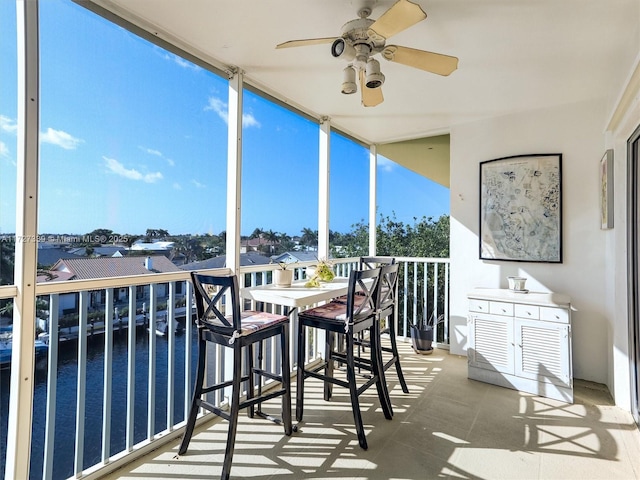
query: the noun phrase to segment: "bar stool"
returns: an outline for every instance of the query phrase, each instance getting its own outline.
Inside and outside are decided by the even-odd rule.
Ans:
[[[378,341],[379,337],[377,316],[378,302],[378,287],[380,268],[367,270],[355,270],[350,273],[346,303],[338,300],[299,313],[296,412],[297,421],[302,421],[304,402],[304,380],[309,377],[317,378],[328,384],[343,386],[349,390],[355,425],[360,446],[364,449],[368,449],[359,403],[359,396],[375,383],[380,402],[385,418],[392,419],[391,407],[382,365],[381,352]],[[326,331],[326,346],[325,361],[311,369],[304,366],[306,326]],[[358,363],[354,353],[355,337],[364,330],[368,330],[371,340],[370,357],[368,361],[370,374],[364,376],[365,382],[358,386],[356,369]],[[333,367],[334,359],[346,366],[346,381],[335,377]],[[334,337],[336,333],[345,335],[344,350],[334,349]]]
[[[235,275],[221,276],[210,276],[192,272],[191,276],[196,300],[198,337],[198,363],[193,398],[184,435],[179,448],[179,455],[185,454],[192,436],[198,411],[201,407],[225,419],[230,422],[227,439],[221,479],[225,480],[229,478],[233,455],[238,421],[239,410],[249,407],[252,417],[255,405],[282,395],[282,406],[281,419],[257,412],[264,417],[284,425],[284,432],[288,437],[292,432],[289,346],[288,338],[289,317],[256,311],[240,311],[238,280]],[[233,350],[233,379],[215,384],[205,385],[205,374],[207,341]],[[281,375],[253,367],[253,344],[275,336],[280,336],[281,358]],[[202,396],[229,386],[233,388],[228,412],[209,402]],[[280,382],[280,387],[254,396],[254,376],[263,377]],[[225,315],[218,307],[224,294],[229,290],[231,301],[231,315]],[[246,374],[242,375],[242,358],[243,346],[246,354],[247,370]],[[240,400],[242,382],[247,382],[246,399]]]
[[[402,389],[404,393],[410,393],[404,377],[400,361],[400,356],[397,348],[396,333],[396,311],[399,265],[395,263],[395,258],[389,257],[360,257],[360,269],[382,267],[380,282],[379,317],[381,321],[386,319],[385,326],[380,328],[381,335],[385,334],[389,335],[389,347],[381,345],[381,351],[391,354],[391,358],[382,366],[386,372],[392,365],[395,365],[397,375]],[[362,341],[364,345],[368,342]]]

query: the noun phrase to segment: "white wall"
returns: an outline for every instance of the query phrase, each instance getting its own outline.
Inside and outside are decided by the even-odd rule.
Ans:
[[[605,297],[611,291],[606,288],[605,250],[612,241],[615,230],[601,230],[599,218],[599,162],[605,150],[606,105],[604,100],[574,104],[484,120],[454,127],[451,131],[451,316],[452,337],[451,354],[466,354],[467,291],[477,286],[506,288],[506,276],[520,275],[528,277],[527,288],[539,291],[553,291],[569,294],[575,309],[572,315],[574,377],[607,384],[611,390],[609,368],[611,355],[612,319],[608,318]],[[562,153],[563,264],[529,263],[479,260],[478,247],[479,162],[507,156],[537,153]]]
[[[627,244],[627,170],[628,164],[627,153],[627,141],[640,124],[640,54],[639,54],[623,92],[614,112],[612,122],[609,126],[607,148],[614,148],[614,178],[615,182],[614,215],[615,238],[607,238],[609,243],[607,249],[607,283],[611,286],[607,309],[615,320],[613,333],[610,342],[612,360],[609,365],[609,374],[612,385],[610,389],[618,406],[629,410],[631,405],[631,391],[629,355],[628,303],[627,289],[627,263],[628,259]]]

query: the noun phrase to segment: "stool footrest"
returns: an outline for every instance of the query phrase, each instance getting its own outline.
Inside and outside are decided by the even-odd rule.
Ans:
[[[240,402],[239,409],[243,409],[269,400],[277,397],[283,395],[286,391],[285,389],[282,389],[272,392],[255,397],[250,398]]]
[[[199,400],[197,403],[198,405],[206,410],[227,420],[231,419],[230,418],[230,414],[226,411],[210,403],[205,400]]]

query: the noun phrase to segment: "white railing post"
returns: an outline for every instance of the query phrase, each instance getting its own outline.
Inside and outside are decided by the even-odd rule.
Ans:
[[[193,333],[192,308],[193,308],[193,287],[191,282],[187,280],[185,291],[186,298],[185,309],[186,318],[185,319],[185,356],[184,360],[185,368],[184,374],[185,378],[184,383],[184,419],[187,420],[191,405],[193,381],[191,373],[191,360],[193,350],[191,340]]]
[[[175,349],[176,345],[175,338],[175,330],[174,325],[176,324],[175,303],[175,282],[169,282],[169,288],[167,304],[167,311],[168,329],[167,374],[167,429],[172,432],[174,423],[175,375]]]
[[[147,440],[153,440],[155,433],[155,405],[156,391],[155,387],[156,381],[156,331],[158,323],[157,292],[158,286],[155,282],[150,285],[150,301],[148,331],[149,346],[148,357],[148,393]],[[133,312],[129,313],[136,320],[137,314],[135,307]],[[168,319],[166,319],[168,329]]]
[[[132,311],[135,313],[135,308],[136,304],[135,299],[136,293],[134,285],[130,285],[129,291],[128,337],[128,364],[127,387],[127,402],[126,425],[126,445],[125,450],[129,452],[133,450],[134,440],[134,434],[135,396],[135,377],[136,337],[136,322],[135,315],[132,315]]]
[[[53,461],[55,453],[54,449],[55,445],[55,425],[57,393],[57,377],[58,355],[59,327],[59,294],[50,294],[49,299],[48,346],[47,390],[44,455],[43,468],[43,479],[48,479],[53,478]]]
[[[106,464],[109,460],[110,454],[111,432],[112,382],[113,341],[114,293],[113,288],[107,288],[105,292],[104,342],[104,368],[103,393],[104,397],[103,406],[103,421],[102,444],[102,462]]]
[[[83,469],[84,459],[85,414],[86,392],[87,337],[88,297],[88,291],[84,290],[79,293],[78,337],[77,344],[78,346],[77,363],[77,385],[76,418],[75,453],[74,462],[74,472],[76,476],[79,476]]]

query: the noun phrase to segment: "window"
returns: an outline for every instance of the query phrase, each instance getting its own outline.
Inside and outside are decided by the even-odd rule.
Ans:
[[[331,136],[330,195],[330,249],[333,257],[345,257],[365,255],[368,251],[369,188],[370,181],[369,156],[369,149],[355,142],[336,132],[332,132]]]
[[[316,232],[318,223],[318,148],[319,128],[317,124],[301,116],[249,91],[245,91],[243,119],[243,174],[242,197],[242,234],[248,245],[247,250],[257,250],[267,256],[275,255],[293,250],[317,250],[317,237],[309,236],[308,231]]]
[[[127,246],[149,231],[172,235],[189,234],[218,234],[225,229],[227,134],[225,103],[228,89],[226,80],[130,33],[70,2],[53,0],[40,4],[41,31],[41,143],[39,232],[54,243],[83,243],[82,236],[97,230],[101,233],[90,239],[96,244],[115,243]]]
[[[16,15],[15,2],[0,2],[0,133],[0,285],[12,284],[14,280],[13,270],[15,243],[16,198],[17,152],[17,98]],[[9,301],[0,301],[0,310]]]

